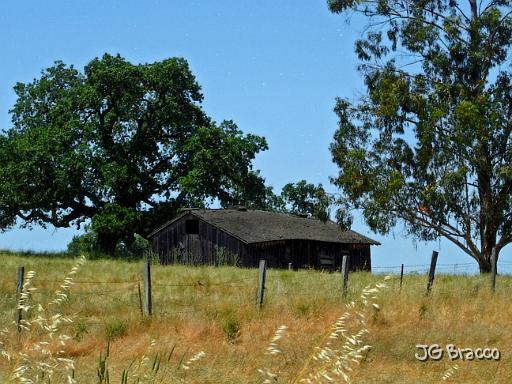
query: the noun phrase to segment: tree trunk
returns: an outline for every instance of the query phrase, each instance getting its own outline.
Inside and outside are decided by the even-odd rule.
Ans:
[[[97,249],[101,252],[111,256],[114,256],[116,248],[116,246],[119,240],[119,237],[111,234],[99,233],[97,235]]]
[[[480,258],[477,260],[479,265],[480,274],[484,274],[491,273],[492,271],[492,264],[493,260],[492,255],[492,250],[494,247],[487,253],[482,253]],[[496,250],[496,264],[498,259],[499,254],[499,250]]]
[[[491,271],[491,266],[490,257],[489,259],[485,258],[487,259],[479,259],[478,261],[480,274],[484,274],[492,272]]]
[[[127,248],[131,248],[135,241],[135,235],[134,233],[130,233],[130,234],[123,236],[122,239],[123,242]]]

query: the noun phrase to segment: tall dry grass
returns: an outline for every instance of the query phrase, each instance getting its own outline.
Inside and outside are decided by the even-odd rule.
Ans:
[[[76,377],[80,383],[98,383],[98,358],[109,342],[110,353],[107,361],[111,383],[117,383],[132,362],[146,356],[152,362],[156,355],[160,356],[163,364],[161,369],[170,369],[180,381],[194,383],[259,383],[267,379],[258,369],[277,374],[277,383],[294,382],[315,347],[320,346],[325,335],[347,310],[346,305],[358,301],[364,288],[376,284],[383,277],[365,273],[350,274],[348,297],[342,300],[339,274],[314,271],[268,271],[264,307],[259,311],[255,304],[257,281],[257,270],[220,267],[153,266],[154,315],[151,320],[141,318],[138,302],[138,286],[141,264],[116,260],[94,260],[83,266],[61,310],[63,316],[77,316],[62,330],[72,338],[63,348],[63,357],[74,360]],[[380,310],[368,308],[365,317],[364,345],[371,346],[348,374],[353,383],[437,383],[455,363],[460,367],[448,377],[448,381],[471,383],[512,383],[512,308],[509,303],[512,292],[512,277],[499,276],[495,296],[489,292],[487,279],[479,276],[436,275],[432,296],[425,298],[426,275],[406,275],[400,295],[397,276],[388,281],[389,288],[378,293]],[[11,324],[15,316],[15,277],[18,264],[38,272],[31,281],[38,290],[33,292],[34,302],[49,302],[66,273],[73,267],[74,260],[10,255],[0,257],[3,272],[0,276],[0,329]],[[498,347],[503,355],[501,361],[450,361],[446,358],[438,362],[421,363],[414,358],[416,344],[452,344],[462,347]],[[288,327],[275,345],[283,354],[269,355],[264,354],[278,327],[284,324]],[[199,350],[207,355],[188,370],[182,367]],[[17,335],[11,332],[7,337],[7,343],[16,344]],[[0,375],[9,368],[5,360],[0,359]],[[149,355],[147,351],[152,339],[157,343]],[[349,328],[356,332],[364,327],[354,324]]]
[[[29,271],[23,283],[19,299],[16,303],[15,309],[23,314],[23,318],[17,323],[13,323],[9,333],[9,328],[4,328],[0,333],[0,352],[7,362],[7,368],[2,375],[2,380],[15,383],[29,383],[45,382],[49,383],[57,377],[58,382],[64,380],[70,384],[75,383],[74,374],[75,365],[74,360],[67,357],[64,350],[71,337],[64,332],[65,325],[73,322],[72,318],[61,313],[60,308],[68,299],[69,293],[76,273],[85,262],[85,258],[81,257],[66,275],[60,285],[53,294],[52,300],[43,303],[33,301],[33,293],[38,289],[33,286],[32,281],[36,275],[35,271]],[[16,343],[9,339],[9,335],[17,332]]]

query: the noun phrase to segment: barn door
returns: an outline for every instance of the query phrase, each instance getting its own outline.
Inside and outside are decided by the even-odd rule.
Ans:
[[[335,261],[334,254],[332,253],[328,253],[324,250],[322,248],[319,252],[319,267],[322,269],[334,269],[335,265]]]
[[[185,222],[185,231],[186,253],[186,263],[195,265],[203,262],[202,245],[201,239],[199,233],[199,220],[195,219],[187,219]]]

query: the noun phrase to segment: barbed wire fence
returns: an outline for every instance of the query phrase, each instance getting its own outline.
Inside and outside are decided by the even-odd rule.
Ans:
[[[347,290],[346,284],[350,285],[350,279],[346,280],[343,276],[315,281],[308,281],[307,289],[304,289],[303,276],[290,270],[285,279],[273,274],[270,279],[266,274],[266,265],[264,261],[252,276],[218,281],[204,281],[200,279],[190,282],[178,282],[155,280],[151,278],[151,263],[145,263],[140,277],[125,280],[75,279],[72,284],[85,288],[71,291],[68,299],[77,303],[96,302],[88,311],[91,323],[98,322],[105,310],[104,306],[113,306],[126,307],[140,314],[142,318],[151,316],[155,313],[161,316],[188,314],[204,311],[206,307],[214,305],[214,301],[205,300],[204,296],[236,295],[239,300],[237,307],[261,307],[266,301],[281,297],[298,297],[313,298],[321,296],[325,299],[340,299]],[[398,292],[407,289],[425,289],[425,295],[430,294],[435,274],[442,275],[464,276],[479,275],[478,266],[473,263],[437,263],[437,256],[436,262],[428,264],[408,264],[377,266],[372,266],[372,274],[393,276],[391,287]],[[18,305],[24,278],[23,267],[19,267],[12,298],[16,307],[16,321],[19,325],[22,320]],[[33,284],[43,284],[45,288],[34,292],[36,294],[50,295],[53,288],[57,289],[63,281],[46,279],[36,277]],[[496,264],[501,275],[512,275],[512,261],[501,261]],[[416,279],[405,282],[404,277],[425,275],[425,279]],[[102,300],[87,300],[91,297],[104,299]],[[188,289],[194,289],[193,294],[187,293]],[[339,271],[331,274],[335,276],[339,275]],[[157,306],[153,309],[153,301]],[[210,291],[215,287],[214,294]]]

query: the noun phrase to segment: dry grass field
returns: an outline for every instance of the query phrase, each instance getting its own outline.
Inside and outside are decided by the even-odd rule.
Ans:
[[[324,346],[332,326],[347,309],[345,304],[355,301],[355,306],[348,311],[354,315],[360,311],[365,317],[364,327],[353,318],[344,325],[348,335],[354,335],[363,328],[369,331],[359,334],[358,346],[372,346],[349,364],[353,370],[347,373],[352,383],[437,383],[454,364],[459,365],[447,382],[468,383],[512,383],[512,277],[499,276],[495,295],[489,292],[487,279],[479,276],[437,275],[431,297],[424,297],[426,275],[405,275],[401,293],[397,276],[392,276],[387,287],[379,290],[374,300],[380,308],[362,305],[360,297],[364,287],[382,280],[383,276],[366,273],[350,273],[347,299],[341,299],[340,274],[312,271],[268,270],[264,305],[260,310],[255,306],[258,270],[221,267],[153,266],[153,299],[154,313],[151,319],[141,318],[138,289],[143,263],[114,260],[89,261],[79,268],[65,300],[61,304],[50,306],[50,311],[70,317],[72,321],[56,328],[50,344],[38,343],[49,335],[33,326],[31,330],[18,333],[14,325],[16,269],[19,265],[36,272],[30,285],[36,289],[26,301],[35,305],[22,315],[33,320],[38,314],[38,303],[45,309],[77,260],[65,258],[0,254],[0,329],[7,328],[1,338],[4,350],[12,356],[11,361],[0,357],[0,382],[7,382],[21,362],[19,352],[25,353],[27,359],[37,363],[45,352],[57,358],[75,360],[74,379],[78,383],[107,383],[98,371],[108,372],[110,383],[122,383],[123,370],[128,375],[125,382],[186,383],[230,383],[295,382],[323,363],[311,358],[316,346]],[[501,361],[451,361],[445,354],[440,361],[421,362],[415,359],[416,344],[452,344],[462,348],[492,347],[501,350]],[[64,369],[56,368],[51,383],[66,383]],[[269,344],[280,325],[286,325],[273,344]],[[63,346],[58,345],[59,335],[69,335]],[[31,351],[33,345],[43,346],[43,351]],[[275,379],[259,371],[276,373]],[[204,357],[189,361],[203,351]],[[334,376],[335,382],[346,382],[340,377]],[[269,346],[277,350],[275,354],[269,354]],[[344,344],[345,337],[332,342]],[[107,344],[110,352],[105,359]],[[48,382],[47,376],[39,382]]]

